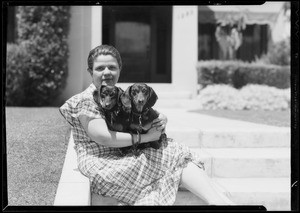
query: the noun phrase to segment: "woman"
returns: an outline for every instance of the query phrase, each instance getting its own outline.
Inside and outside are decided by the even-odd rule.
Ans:
[[[215,190],[210,180],[204,170],[204,165],[197,156],[191,153],[188,147],[178,143],[165,141],[160,149],[157,150],[150,148],[143,150],[142,154],[135,156],[131,154],[124,156],[119,155],[119,148],[132,145],[132,140],[137,141],[139,136],[132,134],[119,132],[109,131],[103,118],[97,108],[97,104],[94,102],[92,94],[94,90],[102,85],[116,85],[122,68],[122,62],[119,53],[114,47],[106,45],[100,45],[90,51],[88,58],[88,71],[92,78],[92,83],[85,91],[70,98],[60,109],[60,111],[67,121],[71,124],[77,156],[79,171],[90,179],[93,192],[99,194],[117,199],[120,205],[170,205],[174,204],[178,188],[180,184],[212,205],[229,205],[233,203],[230,200],[219,192]],[[145,134],[141,134],[141,143],[158,140],[160,136],[166,127],[167,119],[164,115],[160,114],[158,118],[153,121],[153,127]]]

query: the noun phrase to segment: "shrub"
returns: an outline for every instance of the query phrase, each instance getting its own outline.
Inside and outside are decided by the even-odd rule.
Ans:
[[[198,97],[201,105],[202,109],[212,110],[216,109],[239,110],[287,110],[290,106],[290,89],[278,89],[278,88],[260,85],[248,85],[239,90],[227,85],[210,85],[200,91],[200,93]]]
[[[5,93],[6,105],[13,106],[11,105],[17,106],[22,104],[25,98],[24,83],[25,83],[28,71],[26,66],[24,66],[30,59],[23,45],[9,44],[7,44],[6,67],[6,82]]]
[[[246,64],[236,71],[232,76],[233,86],[236,88],[241,88],[246,85],[249,84],[254,84],[265,85],[274,87],[282,89],[291,87],[290,86],[290,67],[284,66],[268,65],[262,64],[253,63],[249,64]]]
[[[255,84],[266,85],[275,87],[280,88],[290,88],[290,66],[280,66],[267,64],[257,63],[251,63],[239,61],[224,61],[212,60],[210,61],[199,61],[197,66],[198,76],[198,83],[204,87],[208,85],[215,84],[227,84],[232,86],[236,88],[241,88],[248,84]]]
[[[279,42],[273,43],[270,47],[267,54],[263,55],[261,58],[257,59],[256,58],[256,62],[260,62],[268,64],[272,64],[277,65],[286,66],[290,65],[291,61],[291,53],[290,42],[290,38],[288,38]]]
[[[198,76],[198,83],[204,85],[204,86],[212,84],[232,84],[232,76],[234,72],[238,69],[238,66],[233,66],[238,62],[228,61],[210,60],[212,61],[200,61],[197,66]]]
[[[26,106],[36,106],[51,105],[55,100],[65,86],[68,68],[67,66],[68,56],[68,52],[67,37],[69,29],[69,18],[70,14],[69,10],[69,6],[19,6],[17,14],[18,30],[18,42],[25,44],[26,51],[31,60],[27,63],[23,63],[22,65],[29,73],[23,88],[25,93],[26,98],[22,104]]]

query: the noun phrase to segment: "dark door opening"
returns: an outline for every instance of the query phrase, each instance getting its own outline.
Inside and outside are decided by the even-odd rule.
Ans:
[[[110,44],[116,47],[119,51],[121,55],[123,63],[123,68],[120,77],[119,82],[134,82],[169,83],[171,82],[171,37],[172,15],[172,7],[148,6],[103,6],[103,44]]]

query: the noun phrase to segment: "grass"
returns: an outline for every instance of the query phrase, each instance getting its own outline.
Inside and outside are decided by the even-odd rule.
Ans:
[[[56,192],[61,172],[68,143],[68,138],[70,133],[70,129],[68,124],[59,113],[58,108],[30,108],[6,107],[6,138],[7,160],[7,173],[8,195],[8,205],[24,206],[35,205],[41,206],[53,205]]]
[[[195,110],[192,112],[196,112],[202,114],[208,115],[225,118],[233,119],[238,120],[255,123],[262,124],[277,126],[282,127],[290,127],[291,125],[291,112],[290,110],[282,111],[271,111],[255,110],[251,110],[247,111],[247,110],[242,111],[220,110]]]

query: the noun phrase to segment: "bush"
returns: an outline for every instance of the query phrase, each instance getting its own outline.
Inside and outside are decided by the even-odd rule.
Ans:
[[[65,86],[68,68],[67,66],[68,56],[68,50],[67,37],[69,29],[69,18],[70,14],[69,10],[69,6],[19,6],[17,11],[18,33],[18,40],[19,44],[23,43],[30,61],[27,64],[22,62],[21,66],[28,72],[28,77],[24,83],[23,88],[26,98],[22,104],[25,106],[41,106],[52,105]]]
[[[5,93],[6,105],[15,106],[21,105],[23,102],[25,98],[24,84],[26,81],[27,76],[28,72],[27,67],[23,65],[28,63],[30,59],[23,45],[9,44],[7,44],[6,67],[6,86]]]
[[[226,61],[212,60],[210,61],[200,61],[197,66],[198,76],[198,83],[203,85],[204,86],[212,84],[228,84],[232,85],[232,77],[233,73],[238,69],[237,63],[239,62],[233,61]]]
[[[239,90],[227,85],[210,85],[200,91],[200,93],[198,97],[201,105],[201,108],[207,110],[223,109],[232,110],[287,110],[290,106],[290,89],[278,89],[278,88],[260,85],[248,85]]]
[[[255,84],[266,85],[284,89],[290,87],[290,66],[280,66],[267,64],[257,63],[250,63],[239,61],[224,61],[212,60],[210,61],[199,61],[197,66],[198,76],[198,83],[204,87],[208,85],[215,84],[227,84],[232,86],[235,88],[241,88],[248,84]]]
[[[282,66],[286,66],[290,65],[291,61],[291,53],[290,42],[290,38],[278,42],[274,43],[270,46],[270,48],[267,54],[263,55],[261,58],[257,59],[256,58],[256,62],[260,62],[262,63],[278,65]]]
[[[284,66],[268,65],[252,63],[253,64],[247,64],[239,69],[234,73],[232,77],[233,85],[236,88],[241,88],[244,86],[248,84],[254,84],[265,85],[282,89],[289,88],[290,86],[290,67]]]

